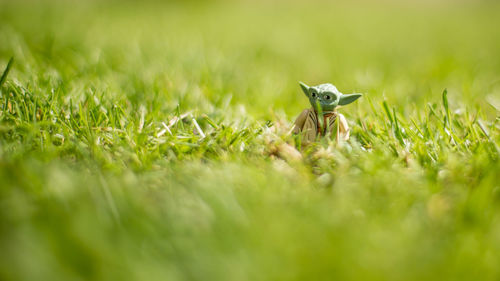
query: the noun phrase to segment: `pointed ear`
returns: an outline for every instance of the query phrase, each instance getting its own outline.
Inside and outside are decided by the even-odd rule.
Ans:
[[[362,96],[362,94],[356,93],[352,94],[349,94],[341,95],[339,102],[339,105],[346,105],[351,103],[358,99],[358,98]]]
[[[301,87],[301,88],[307,97],[309,97],[309,86],[308,86],[304,83],[303,82],[299,82],[299,83]]]

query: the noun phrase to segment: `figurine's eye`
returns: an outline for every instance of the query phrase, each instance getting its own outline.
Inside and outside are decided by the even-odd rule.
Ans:
[[[330,95],[326,95],[325,98],[326,100],[330,100],[331,98],[331,96]]]
[[[316,98],[317,97],[317,93],[316,92],[312,92],[311,94],[312,98]]]

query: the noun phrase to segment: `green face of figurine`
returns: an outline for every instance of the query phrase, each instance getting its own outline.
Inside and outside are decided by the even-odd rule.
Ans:
[[[363,95],[359,94],[347,94],[345,95],[338,91],[336,87],[331,84],[323,84],[316,86],[308,86],[301,82],[299,82],[302,89],[305,94],[308,98],[310,102],[314,109],[318,112],[318,104],[323,113],[330,113],[334,111],[337,106],[350,104]]]

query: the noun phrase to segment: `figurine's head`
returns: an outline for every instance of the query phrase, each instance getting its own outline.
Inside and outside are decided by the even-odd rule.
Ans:
[[[316,86],[307,86],[305,83],[299,82],[302,89],[308,98],[311,104],[315,110],[318,110],[317,106],[320,105],[322,113],[329,113],[333,112],[336,107],[340,105],[345,105],[349,104],[353,102],[357,99],[363,95],[359,94],[343,94],[337,90],[335,86],[331,84],[323,84]]]

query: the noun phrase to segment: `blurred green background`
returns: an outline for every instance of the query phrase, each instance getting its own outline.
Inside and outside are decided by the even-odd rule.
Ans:
[[[495,1],[145,1],[23,1],[0,1],[0,72],[12,56],[15,61],[5,83],[0,86],[0,280],[498,280],[500,276],[500,193],[498,164],[500,88],[500,4]],[[302,159],[294,160],[279,144],[296,144],[287,133],[293,119],[309,104],[297,85],[299,80],[311,85],[331,82],[343,93],[359,92],[365,95],[354,104],[341,109],[352,127],[352,140],[341,148],[325,141],[302,153]],[[189,111],[195,121],[189,119],[165,129],[169,122]],[[208,135],[202,138],[194,122]]]
[[[372,97],[384,97],[401,105],[427,102],[439,96],[445,87],[468,103],[479,102],[489,94],[498,95],[498,72],[500,61],[497,54],[500,42],[497,30],[499,23],[499,6],[496,2],[456,1],[342,1],[338,2],[266,1],[213,2],[183,1],[166,4],[159,1],[94,1],[58,1],[50,5],[45,1],[13,1],[2,6],[2,56],[5,63],[9,56],[15,56],[23,79],[31,79],[42,70],[46,76],[53,74],[70,89],[87,86],[91,81],[96,90],[124,92],[131,98],[139,99],[149,91],[158,91],[164,99],[164,105],[180,105],[184,108],[204,108],[228,95],[258,116],[267,114],[270,109],[282,109],[293,115],[305,105],[296,82],[300,80],[312,84],[331,82],[344,92],[361,91]]]

